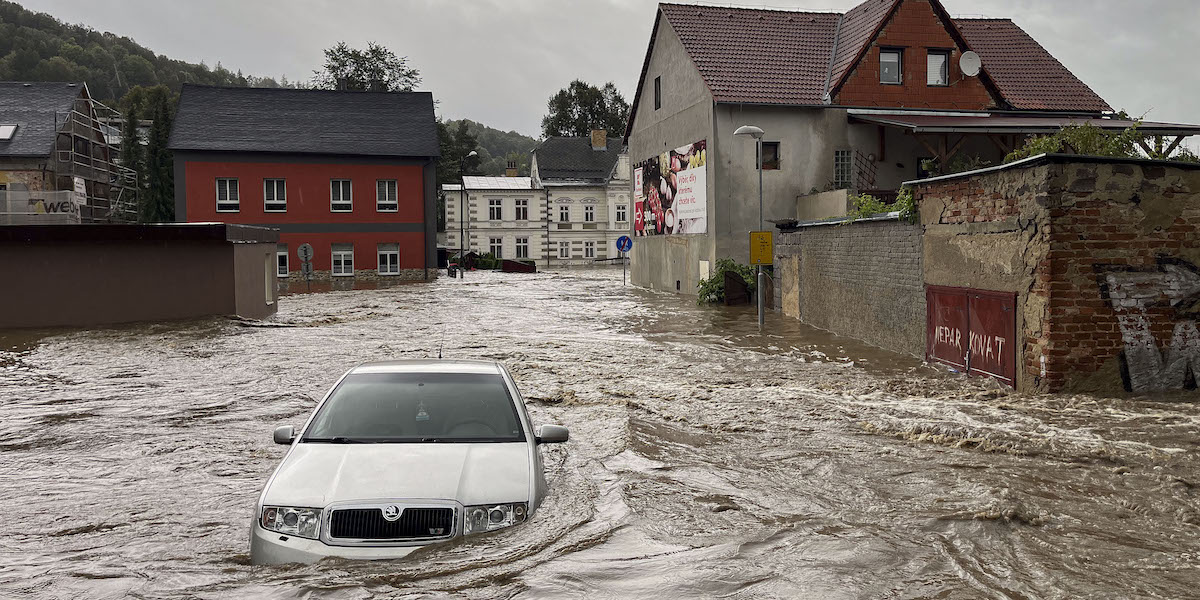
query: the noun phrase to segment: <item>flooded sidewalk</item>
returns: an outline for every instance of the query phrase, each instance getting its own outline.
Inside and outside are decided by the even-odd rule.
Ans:
[[[0,499],[8,513],[0,526],[0,598],[230,598],[501,597],[946,598],[1189,598],[1200,585],[1200,408],[1187,397],[1016,396],[984,380],[969,380],[771,314],[761,335],[753,308],[697,308],[693,298],[622,287],[620,270],[584,270],[530,275],[480,273],[428,283],[284,296],[277,316],[259,323],[218,319],[109,328],[0,334]],[[436,357],[440,347],[444,357],[503,360],[517,380],[535,421],[569,426],[571,443],[543,448],[551,494],[529,524],[419,551],[404,560],[379,562],[328,560],[309,566],[249,566],[248,533],[257,496],[285,450],[270,441],[275,425],[300,424],[339,375],[355,364],[373,360]]]

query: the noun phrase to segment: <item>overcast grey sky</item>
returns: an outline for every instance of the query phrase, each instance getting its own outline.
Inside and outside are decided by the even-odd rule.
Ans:
[[[658,2],[651,0],[170,0],[16,0],[28,8],[129,37],[162,55],[262,75],[306,80],[322,61],[322,50],[342,40],[356,47],[373,40],[408,58],[424,77],[421,89],[433,91],[443,118],[469,118],[497,128],[538,136],[548,97],[575,78],[598,84],[611,81],[632,100]],[[1200,45],[1195,29],[1200,20],[1200,0],[942,0],[952,16],[1010,17],[1113,106],[1155,120],[1200,123],[1200,79],[1194,69]],[[737,6],[844,11],[859,3],[855,0],[771,0],[769,4],[742,2]]]

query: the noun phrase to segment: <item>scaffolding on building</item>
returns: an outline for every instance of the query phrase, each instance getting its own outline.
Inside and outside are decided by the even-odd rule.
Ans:
[[[132,222],[138,219],[138,176],[136,170],[119,163],[120,130],[111,123],[123,122],[119,112],[95,100],[80,98],[69,112],[56,114],[56,138],[53,160],[56,189],[76,192],[76,198],[81,201],[80,218],[84,223],[111,222]]]

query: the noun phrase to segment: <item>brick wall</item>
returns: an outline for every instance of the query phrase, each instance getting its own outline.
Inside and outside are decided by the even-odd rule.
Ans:
[[[847,106],[876,106],[955,109],[984,109],[994,107],[995,102],[978,77],[964,77],[957,64],[963,50],[958,48],[928,0],[905,0],[884,26],[859,63],[855,65],[836,96],[835,104]],[[903,85],[888,85],[880,83],[879,62],[880,47],[903,49],[901,74]],[[950,50],[948,86],[928,86],[926,48]]]
[[[1018,167],[918,185],[916,190],[924,233],[924,281],[929,284],[1017,292],[1017,337],[1023,343],[1018,355],[1018,388],[1025,390],[1148,391],[1193,388],[1200,368],[1200,334],[1195,323],[1200,295],[1200,168],[1142,161],[1119,162],[1060,156]]]
[[[818,225],[802,227],[794,232],[781,234],[776,244],[775,272],[777,285],[776,304],[784,314],[837,334],[859,339],[888,350],[919,356],[924,353],[925,301],[922,276],[920,226],[893,220],[883,221],[862,221],[846,225]]]

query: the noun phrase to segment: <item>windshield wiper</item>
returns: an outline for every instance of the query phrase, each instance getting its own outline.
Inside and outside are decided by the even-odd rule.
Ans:
[[[333,436],[335,437],[323,438],[306,438],[302,441],[309,442],[344,444],[373,443],[373,441],[356,438],[351,438],[343,436]]]

